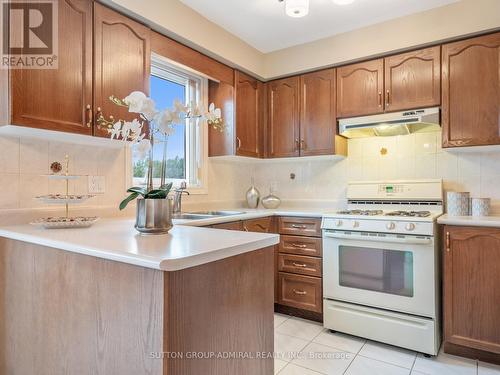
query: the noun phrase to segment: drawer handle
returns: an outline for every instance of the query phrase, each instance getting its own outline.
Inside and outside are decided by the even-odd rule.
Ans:
[[[307,248],[307,245],[304,244],[292,243],[291,246],[297,248]]]
[[[303,268],[307,267],[307,265],[303,263],[294,263],[296,262],[292,263],[294,265],[292,266]]]
[[[305,295],[308,293],[305,291],[301,290],[293,289],[293,293],[297,294],[298,295]]]
[[[306,225],[292,224],[291,226],[292,228],[301,229],[306,229],[307,227]]]

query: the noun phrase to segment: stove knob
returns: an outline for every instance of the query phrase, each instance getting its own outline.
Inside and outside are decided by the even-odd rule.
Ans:
[[[342,220],[336,220],[335,223],[336,226],[338,227],[342,226],[343,223]]]
[[[353,222],[352,223],[352,227],[355,228],[359,227],[359,222],[355,221]]]
[[[405,228],[408,231],[413,231],[415,228],[415,224],[413,223],[408,223]]]
[[[395,229],[396,225],[394,222],[391,222],[386,224],[386,228],[389,230],[391,230]]]

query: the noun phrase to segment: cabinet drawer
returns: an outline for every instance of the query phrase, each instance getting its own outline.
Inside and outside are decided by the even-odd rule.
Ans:
[[[321,219],[315,218],[308,218],[286,217],[279,217],[279,225],[278,229],[280,234],[286,234],[304,236],[321,237]]]
[[[278,300],[279,304],[293,307],[322,313],[322,297],[321,278],[290,274],[286,273],[280,272],[278,277],[279,281],[279,293]]]
[[[215,229],[219,229],[234,230],[240,231],[243,230],[243,226],[241,221],[234,221],[236,222],[232,222],[217,224],[212,225],[211,227]]]
[[[263,218],[255,219],[243,221],[243,230],[250,232],[260,232],[267,233],[271,231],[272,217],[267,217]]]
[[[283,254],[279,254],[278,267],[279,271],[299,274],[318,277],[322,277],[322,260],[319,258],[309,257],[297,255]]]
[[[279,250],[281,253],[285,253],[303,255],[319,257],[323,256],[322,255],[322,238],[311,238],[298,236],[282,235],[279,246]]]

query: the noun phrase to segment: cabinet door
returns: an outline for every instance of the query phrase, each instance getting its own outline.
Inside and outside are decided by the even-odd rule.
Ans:
[[[12,99],[12,124],[30,127],[92,135],[92,2],[85,0],[59,0],[58,5],[58,69],[20,69],[11,71]]]
[[[299,147],[300,143],[299,134],[299,77],[292,77],[284,79],[273,81],[268,84],[268,127],[269,157],[290,157],[299,156]]]
[[[209,81],[209,89],[208,91],[209,103],[214,103],[216,108],[220,108],[222,112],[222,118],[224,122],[225,128],[221,133],[221,131],[210,126],[208,127],[209,149],[209,156],[215,156],[234,155],[235,151],[235,140],[234,117],[234,82],[229,83],[221,81],[222,82]]]
[[[471,348],[500,354],[500,326],[497,321],[500,316],[500,229],[471,227],[455,227],[445,226],[444,273],[444,333],[446,342]]]
[[[243,230],[243,226],[241,221],[236,221],[234,222],[229,222],[225,223],[217,224],[212,225],[212,228],[217,229],[234,230],[238,231],[242,231]]]
[[[489,35],[444,45],[442,49],[442,109],[443,147],[471,146],[500,144],[500,33]]]
[[[128,113],[127,108],[116,106],[108,98],[113,95],[121,99],[125,97],[133,91],[141,91],[149,95],[149,87],[151,56],[150,47],[150,31],[147,27],[95,2],[94,4],[94,108],[96,117],[101,113],[108,120],[110,115],[117,119],[131,120],[138,117]],[[107,129],[103,129],[95,123],[94,134],[98,136],[109,137]]]
[[[262,154],[262,143],[263,136],[261,128],[263,112],[262,93],[263,84],[256,79],[237,71],[235,74],[236,96],[236,154],[241,156],[258,157]]]
[[[379,59],[337,68],[337,117],[350,117],[381,113],[384,111],[383,101],[384,79],[384,63],[383,59]]]
[[[440,46],[434,47],[393,56],[385,58],[385,111],[395,111],[435,106],[439,106],[440,102],[441,86],[440,78],[441,70],[441,65]]]
[[[335,136],[336,132],[335,83],[335,72],[334,68],[303,75],[300,78],[300,144],[300,152],[302,156],[334,154]]]

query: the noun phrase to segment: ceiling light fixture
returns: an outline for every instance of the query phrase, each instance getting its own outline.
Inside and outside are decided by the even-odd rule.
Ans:
[[[303,17],[307,15],[309,11],[309,0],[285,0],[285,11],[287,15],[294,18],[298,18]]]
[[[334,3],[338,5],[347,5],[352,3],[356,0],[333,0]]]

